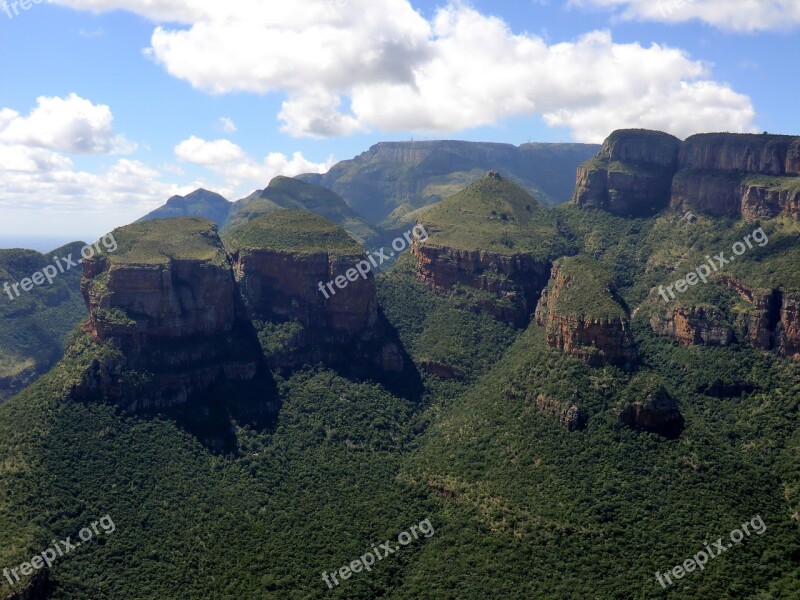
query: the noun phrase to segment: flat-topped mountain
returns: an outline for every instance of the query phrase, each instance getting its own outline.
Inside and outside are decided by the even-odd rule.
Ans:
[[[665,133],[645,130],[622,130],[611,133],[598,156],[580,165],[573,203],[584,209],[601,209],[620,216],[649,216],[669,206],[675,210],[741,217],[748,220],[786,215],[796,220],[800,219],[800,138],[791,136],[715,133],[694,135],[683,142]]]
[[[141,222],[113,231],[119,249],[115,253],[84,261],[84,278],[80,284],[90,316],[83,327],[95,345],[102,345],[112,342],[122,355],[118,361],[98,363],[73,392],[73,397],[109,399],[130,411],[155,411],[190,405],[192,411],[213,413],[228,409],[244,422],[262,422],[274,415],[277,409],[271,377],[240,295],[229,258],[213,224],[205,219],[185,218]],[[134,386],[125,372],[141,373]]]
[[[332,189],[345,198],[349,205],[373,223],[382,223],[385,228],[391,229],[413,224],[412,211],[437,202],[454,194],[480,178],[489,170],[495,169],[549,206],[568,201],[572,194],[575,168],[597,151],[598,145],[582,144],[526,144],[520,145],[458,141],[415,141],[411,142],[386,142],[377,144],[354,159],[340,162],[323,175],[309,174],[298,178]]]
[[[232,256],[234,270],[251,317],[255,320],[264,349],[275,366],[289,368],[319,362],[350,371],[364,373],[371,370],[398,375],[410,366],[395,336],[379,309],[372,267],[360,245],[341,227],[322,217],[305,211],[279,210],[253,219],[224,233],[225,242]]]

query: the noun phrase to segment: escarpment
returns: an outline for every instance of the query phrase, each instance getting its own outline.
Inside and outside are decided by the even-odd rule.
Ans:
[[[737,277],[725,275],[709,285],[720,287],[722,295],[726,292],[734,296],[728,309],[699,302],[693,304],[689,298],[673,306],[663,306],[655,299],[649,324],[656,334],[673,338],[681,345],[689,347],[703,345],[724,347],[736,342],[745,343],[762,350],[773,352],[779,356],[800,359],[800,293],[754,286]]]
[[[420,219],[429,235],[426,239],[414,239],[413,252],[416,258],[418,278],[440,293],[448,294],[460,300],[466,308],[490,314],[517,327],[524,327],[529,322],[541,292],[547,283],[553,259],[568,252],[568,244],[559,234],[555,217],[522,189],[494,171],[487,176],[424,213]]]
[[[589,257],[580,256],[559,259],[553,265],[551,279],[543,293],[535,314],[537,324],[545,328],[547,344],[567,354],[579,358],[591,366],[598,367],[613,365],[626,369],[633,368],[638,357],[627,311],[614,291],[612,276],[601,265]]]
[[[238,290],[229,259],[213,224],[203,219],[186,218],[141,222],[113,231],[120,249],[115,253],[85,261],[81,289],[90,315],[83,327],[97,343],[114,346],[121,355],[121,361],[105,363],[95,360],[83,381],[73,391],[73,397],[108,399],[131,411],[153,411],[188,405],[210,411],[230,408],[241,421],[258,422],[273,416],[277,410],[273,382]]]
[[[586,209],[600,209],[619,216],[649,216],[669,205],[672,180],[677,165],[680,140],[668,134],[645,130],[619,130],[611,134],[596,157],[584,163],[578,168],[576,186],[573,198],[573,204]]]
[[[671,204],[675,210],[695,210],[715,215],[741,216],[746,219],[771,218],[782,215],[789,216],[796,220],[800,218],[800,138],[788,136],[744,134],[699,134],[689,138],[682,144],[679,159],[679,170],[674,181]]]
[[[225,235],[231,253],[235,274],[250,314],[255,321],[264,347],[274,365],[283,368],[292,368],[308,363],[321,362],[333,366],[374,370],[397,374],[404,372],[408,365],[398,341],[379,309],[371,264],[360,245],[339,226],[317,215],[301,211],[283,210],[259,217]]]
[[[668,206],[678,211],[695,211],[719,216],[728,215],[750,220],[788,216],[796,220],[800,218],[800,138],[791,136],[743,134],[700,134],[692,136],[683,142],[664,133],[642,130],[618,130],[610,135],[599,154],[579,167],[573,203],[585,209],[601,209],[619,216],[648,216]]]

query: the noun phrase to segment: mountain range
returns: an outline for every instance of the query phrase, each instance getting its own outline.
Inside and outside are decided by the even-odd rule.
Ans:
[[[0,406],[0,567],[18,565],[108,513],[117,529],[19,580],[0,580],[0,597],[5,599],[204,598],[793,598],[800,597],[800,435],[796,426],[800,399],[800,137],[703,133],[683,141],[656,131],[620,130],[592,149],[424,143],[419,146],[384,144],[319,178],[281,179],[237,204],[206,191],[171,200],[158,213],[113,232],[119,250],[84,262],[80,290],[86,309],[67,337],[65,355],[50,371]],[[401,224],[424,228],[391,268],[373,274],[363,241],[352,229],[362,223],[344,209],[357,210],[378,236]],[[522,182],[511,158],[531,151],[573,161],[570,189]],[[733,541],[703,568],[661,579],[711,544]],[[510,162],[473,172],[463,154],[484,161],[487,151],[506,153]],[[401,532],[427,519],[433,534],[404,543]],[[765,525],[737,542],[728,533],[757,519]],[[355,560],[381,546],[386,554],[367,570]]]

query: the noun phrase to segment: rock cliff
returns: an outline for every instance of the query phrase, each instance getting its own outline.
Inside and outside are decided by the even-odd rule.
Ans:
[[[596,157],[582,164],[578,170],[573,204],[586,209],[601,209],[620,216],[648,216],[668,206],[676,210],[742,217],[749,220],[785,215],[800,220],[800,138],[790,136],[742,134],[700,134],[692,136],[683,142],[664,133],[642,130],[619,130],[611,134]]]
[[[569,246],[559,233],[558,225],[552,212],[542,208],[535,198],[497,172],[490,174],[422,214],[420,220],[429,235],[425,240],[413,240],[413,252],[417,260],[418,277],[438,292],[452,294],[461,291],[471,309],[487,313],[518,327],[524,327],[529,322],[541,292],[548,281],[552,260],[569,252]]]
[[[671,207],[677,210],[694,210],[715,215],[740,216],[749,220],[787,215],[796,220],[800,219],[800,138],[788,136],[743,134],[699,134],[689,138],[682,144],[679,157],[679,171],[673,184]]]
[[[650,317],[650,326],[656,334],[671,337],[684,346],[708,345],[713,346],[727,346],[736,341],[747,343],[762,350],[773,351],[779,356],[800,359],[800,294],[774,289],[764,289],[745,283],[742,279],[724,274],[708,285],[718,285],[735,294],[734,308],[725,310],[719,307],[700,303],[692,304],[691,300],[687,299],[677,304],[663,307],[659,300],[653,300],[654,309]]]
[[[605,210],[619,216],[649,216],[669,205],[672,178],[677,167],[680,140],[668,134],[645,130],[619,130],[611,134],[596,157],[584,163],[578,168],[576,187],[573,197],[573,203],[581,208]]]
[[[598,262],[584,256],[559,259],[554,263],[550,282],[542,294],[535,314],[537,324],[545,328],[547,342],[551,347],[581,359],[591,366],[615,365],[629,370],[635,365],[637,354],[627,311],[614,291],[612,277]]]
[[[111,343],[122,354],[123,362],[107,364],[95,363],[85,379],[73,392],[74,398],[106,398],[131,411],[158,411],[188,405],[199,411],[229,409],[242,421],[258,423],[271,418],[277,410],[272,379],[260,349],[255,331],[247,317],[228,257],[213,224],[203,219],[185,218],[142,222],[113,231],[120,248],[116,253],[83,261],[84,277],[80,285],[90,315],[83,327],[97,343]],[[139,373],[136,385],[130,384],[122,374],[131,372]]]
[[[319,216],[306,212],[282,210],[253,220],[227,233],[225,239],[232,256],[234,271],[250,314],[260,330],[262,343],[274,366],[292,368],[308,363],[321,362],[332,366],[396,374],[402,373],[410,366],[394,334],[379,309],[371,263],[367,260],[362,247],[339,226]]]

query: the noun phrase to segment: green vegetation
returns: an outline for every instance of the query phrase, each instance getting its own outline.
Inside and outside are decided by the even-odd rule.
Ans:
[[[104,404],[69,401],[65,396],[89,368],[106,363],[129,390],[148,380],[148,374],[125,371],[113,343],[99,345],[78,330],[71,337],[65,358],[47,375],[0,407],[0,567],[14,566],[103,515],[111,514],[118,530],[58,560],[49,575],[55,586],[50,600],[172,599],[499,598],[775,599],[800,597],[800,539],[795,515],[800,514],[800,361],[781,359],[745,346],[685,348],[653,334],[643,312],[632,322],[642,367],[632,375],[615,368],[593,369],[548,347],[543,329],[533,324],[520,332],[478,311],[485,292],[458,287],[447,294],[435,294],[416,278],[414,258],[407,253],[376,279],[381,307],[413,361],[450,367],[455,375],[448,379],[423,371],[424,395],[410,401],[375,383],[349,380],[322,366],[307,366],[288,375],[275,373],[282,407],[276,427],[261,431],[221,421],[220,431],[235,430],[237,451],[215,456],[167,416],[145,417],[124,413]],[[628,219],[566,206],[545,210],[508,182],[489,178],[429,210],[431,242],[554,257],[569,283],[554,301],[563,313],[618,316],[648,300],[656,286],[672,282],[762,225],[770,241],[747,251],[726,271],[753,286],[800,290],[797,271],[800,225],[785,218],[756,223],[701,217],[691,223],[668,211],[650,219]],[[337,226],[311,213],[279,210],[236,227],[228,239],[240,248],[273,247],[289,251],[361,253],[361,247]],[[209,222],[187,219],[144,223],[114,233],[121,247],[111,260],[157,262],[163,257],[220,256]],[[663,387],[679,403],[686,427],[678,440],[630,430],[619,422],[618,409]],[[768,528],[664,591],[654,578],[758,514]],[[428,517],[437,531],[330,590],[320,578]],[[300,333],[296,323],[255,323],[266,356],[278,360]],[[711,281],[680,298],[689,305],[700,302],[732,314],[744,307],[737,295]],[[536,405],[540,397],[560,406],[579,406],[589,419],[585,430],[571,432]],[[26,353],[12,348],[3,364],[25,361]],[[26,271],[35,256],[13,254]],[[11,591],[1,578],[0,598]]]
[[[550,308],[561,315],[599,319],[619,319],[626,318],[626,311],[615,298],[613,274],[597,261],[584,255],[559,259],[555,264],[559,271],[559,281],[555,282],[551,280],[548,290],[552,303]],[[555,293],[555,287],[563,282],[563,286]]]
[[[279,176],[273,179],[264,191],[234,204],[222,231],[238,229],[243,225],[255,218],[282,209],[289,209],[310,212],[325,218],[341,226],[361,242],[370,241],[380,236],[379,231],[371,226],[345,203],[339,195],[325,188],[307,183],[297,179]]]
[[[4,292],[0,297],[0,402],[18,392],[54,365],[63,354],[63,343],[68,334],[87,314],[79,287],[82,269],[74,268],[54,278],[53,283],[35,287],[29,292],[20,291],[20,296],[12,300]],[[83,242],[75,242],[44,255],[28,250],[0,250],[0,287],[4,281],[13,284],[31,276],[53,262],[52,256],[62,257],[72,254],[74,258],[80,254]]]
[[[358,255],[363,253],[363,247],[357,242],[340,226],[311,212],[284,209],[257,217],[236,228],[226,231],[224,235],[226,244],[230,250],[249,249],[269,249],[309,254],[326,252],[341,255]]]
[[[166,264],[174,260],[189,260],[208,261],[214,264],[222,264],[228,259],[218,237],[215,225],[209,221],[201,218],[190,217],[177,219],[163,219],[140,222],[112,231],[118,246],[117,252],[103,256],[113,264]]]
[[[527,254],[543,260],[551,259],[569,252],[568,244],[559,234],[557,222],[553,213],[541,207],[537,201],[520,187],[504,179],[487,176],[451,197],[425,211],[419,218],[425,225],[430,237],[429,243],[458,249],[491,251],[502,254]]]

